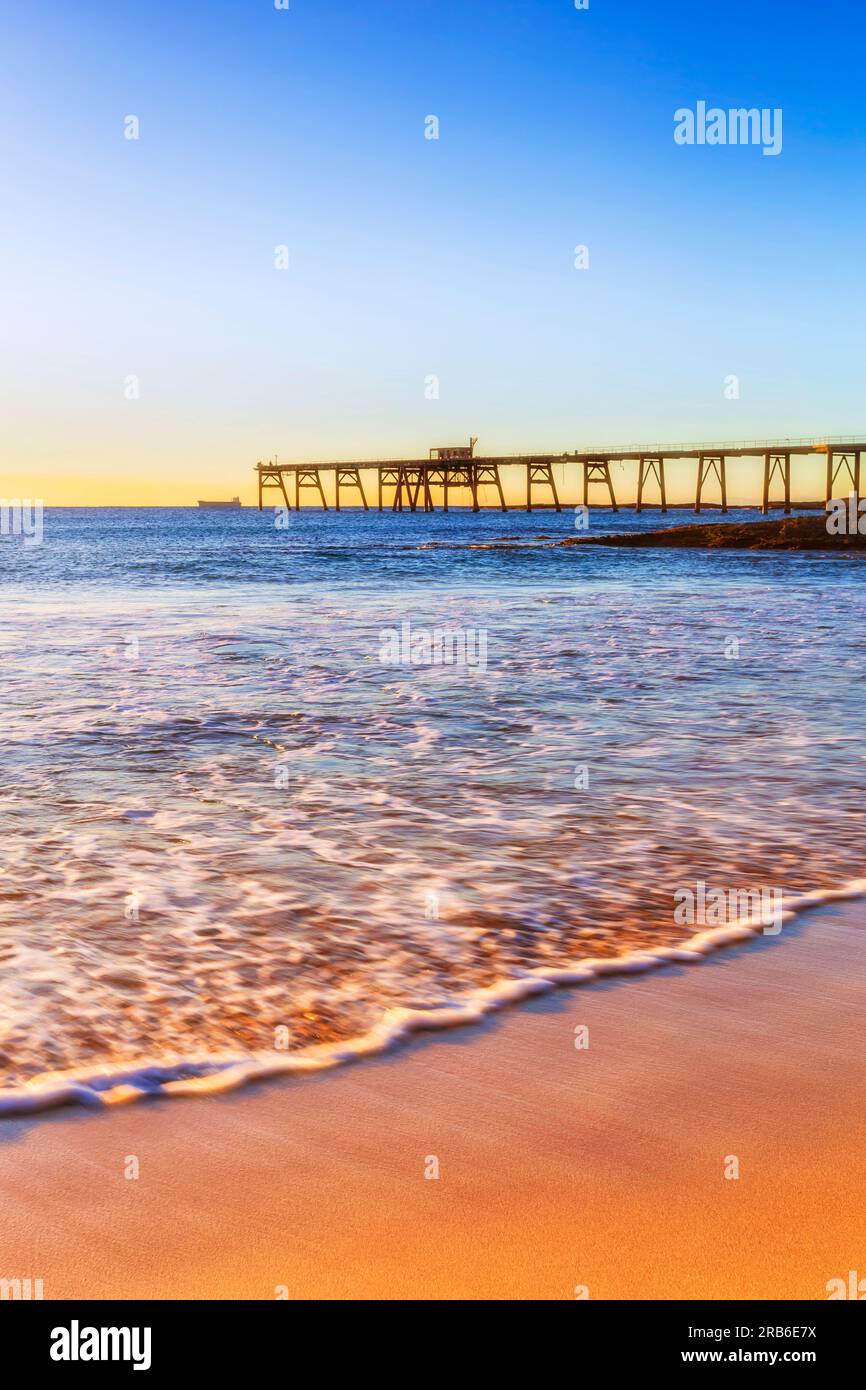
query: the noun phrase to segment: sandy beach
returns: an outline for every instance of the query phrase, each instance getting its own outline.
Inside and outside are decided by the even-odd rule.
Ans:
[[[593,1298],[826,1298],[826,1282],[865,1266],[866,1226],[862,1132],[866,1077],[862,1024],[866,994],[863,906],[851,903],[806,914],[776,937],[720,952],[705,963],[563,991],[495,1016],[486,1025],[425,1038],[387,1056],[313,1078],[274,1082],[225,1097],[147,1102],[109,1113],[63,1112],[4,1122],[0,1130],[2,1276],[43,1278],[45,1298],[347,1298],[573,1298],[579,1285]],[[578,1025],[589,1028],[589,1049],[574,1048]],[[739,1179],[724,1178],[726,1159],[739,1159]],[[123,1176],[131,1155],[139,1160],[138,1180]]]

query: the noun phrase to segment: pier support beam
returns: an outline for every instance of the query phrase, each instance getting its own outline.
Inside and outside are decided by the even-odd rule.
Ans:
[[[426,471],[423,466],[415,465],[400,465],[396,475],[396,488],[392,511],[403,512],[403,493],[405,488],[406,501],[410,511],[414,513],[417,509],[418,498],[422,484],[425,488],[425,511],[433,511],[432,501],[429,496],[429,489],[426,479]]]
[[[551,461],[543,460],[530,460],[526,465],[526,475],[527,493],[526,512],[532,512],[532,489],[533,485],[543,484],[550,487],[553,498],[554,508],[557,512],[561,512],[561,504],[558,497]]]
[[[422,467],[421,472],[421,480],[423,481],[424,495],[424,510],[426,514],[435,511],[430,485],[430,476],[428,467]]]
[[[427,470],[422,464],[414,468],[407,470],[407,487],[410,497],[410,511],[415,512],[418,506],[418,500],[423,486],[424,492],[424,512],[426,513],[434,510],[430,494]]]
[[[365,511],[369,509],[358,468],[343,468],[338,466],[335,470],[335,509],[339,512],[341,508],[340,495],[341,486],[357,488],[360,493],[362,503]],[[379,507],[381,511],[381,498]]]
[[[455,487],[471,489],[472,466],[453,463],[445,463],[441,471],[441,482],[443,489],[443,510],[447,512],[449,508],[449,490]],[[431,473],[431,482],[436,482],[440,480],[435,471]]]
[[[833,491],[837,477],[847,472],[851,485],[849,491],[853,491],[859,502],[860,494],[860,473],[861,451],[828,446],[827,453],[827,472],[825,501],[829,503],[833,497]]]
[[[411,500],[410,492],[406,475],[406,471],[401,465],[396,472],[394,497],[392,503],[392,511],[397,512],[403,512],[403,497],[404,483],[406,486],[407,496],[407,500]]]
[[[263,488],[268,487],[278,487],[282,493],[286,509],[291,511],[291,506],[288,496],[285,483],[285,476],[278,466],[276,460],[272,463],[265,464],[257,463],[258,481],[258,510],[263,511]]]
[[[610,461],[606,459],[584,459],[583,464],[583,506],[589,506],[589,487],[594,483],[600,483],[607,486],[609,493],[612,512],[618,512],[610,471]]]
[[[396,469],[388,466],[381,466],[377,469],[378,477],[378,509],[381,513],[383,509],[383,494],[385,486],[396,486],[398,482],[398,473]]]
[[[478,473],[477,469],[474,465],[470,465],[468,472],[469,478],[469,484],[472,500],[472,509],[473,513],[479,513],[480,507],[478,497]]]
[[[721,511],[725,514],[727,510],[725,456],[721,454],[701,454],[698,461],[695,512],[700,514],[702,507],[702,494],[704,485],[713,473],[716,477],[719,483],[721,498]]]
[[[791,457],[790,452],[765,452],[764,459],[762,501],[761,511],[765,516],[770,508],[770,493],[772,481],[777,472],[782,480],[784,491],[784,514],[790,514],[791,510],[790,494],[791,490]]]
[[[639,514],[643,508],[643,494],[645,486],[654,476],[658,484],[660,495],[660,509],[663,514],[667,511],[665,486],[664,457],[660,456],[643,456],[639,462],[638,484],[637,493],[636,510]]]
[[[295,470],[295,501],[296,509],[300,510],[300,493],[302,487],[312,487],[317,489],[319,493],[323,510],[329,510],[322,484],[319,468],[315,466],[305,467],[298,466]]]
[[[508,509],[505,501],[498,464],[480,463],[474,466],[476,475],[476,487],[482,483],[492,483],[497,489],[501,511],[505,513]]]
[[[403,512],[403,497],[404,477],[405,471],[402,466],[397,469],[394,498],[392,504],[392,512]],[[408,494],[408,483],[407,485],[407,496]]]

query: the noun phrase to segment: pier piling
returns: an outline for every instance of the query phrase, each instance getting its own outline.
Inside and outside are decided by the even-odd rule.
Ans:
[[[561,505],[557,492],[553,470],[552,461],[540,458],[530,459],[526,464],[527,488],[527,512],[532,512],[532,489],[533,485],[543,484],[549,487],[553,498],[554,508],[557,512],[561,511]]]
[[[601,483],[607,486],[610,498],[611,509],[614,513],[618,511],[614,490],[610,473],[610,461],[601,457],[600,459],[588,459],[583,461],[583,506],[589,506],[589,488],[594,483]]]
[[[698,462],[695,512],[700,513],[702,509],[702,494],[704,486],[713,473],[719,484],[721,500],[721,512],[726,513],[728,509],[727,504],[725,458],[725,454],[708,454],[700,453]]]
[[[838,477],[847,473],[851,485],[849,491],[853,491],[859,501],[860,493],[860,469],[861,447],[843,447],[827,446],[826,494],[825,500],[828,504],[833,499],[833,490]]]
[[[654,476],[659,487],[660,499],[660,509],[662,513],[667,512],[664,465],[665,461],[663,456],[642,456],[639,461],[638,484],[637,491],[636,510],[639,514],[643,508],[643,495],[645,487],[650,478]]]
[[[790,494],[791,490],[791,468],[790,455],[787,451],[783,453],[770,451],[764,453],[764,470],[761,512],[766,515],[770,508],[770,491],[773,478],[777,472],[782,480],[784,491],[784,514],[790,514],[791,510]]]
[[[360,475],[360,470],[356,467],[342,467],[338,466],[335,471],[335,510],[339,512],[341,508],[340,499],[340,487],[354,487],[359,491],[364,510],[369,510]]]

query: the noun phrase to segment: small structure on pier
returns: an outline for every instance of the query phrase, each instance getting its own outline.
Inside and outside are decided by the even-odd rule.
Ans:
[[[444,446],[432,446],[429,452],[429,459],[443,461],[473,459],[474,449],[478,437],[471,437],[468,445]]]

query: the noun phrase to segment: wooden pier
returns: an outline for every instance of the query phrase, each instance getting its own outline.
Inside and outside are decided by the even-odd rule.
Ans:
[[[604,501],[615,512],[619,508],[611,472],[611,464],[636,463],[636,511],[654,505],[667,512],[665,463],[675,459],[696,461],[695,513],[712,504],[727,512],[726,459],[749,456],[763,465],[762,513],[778,508],[791,513],[792,458],[817,455],[826,461],[825,501],[854,492],[859,499],[861,454],[866,450],[866,441],[830,438],[814,440],[754,441],[725,444],[610,447],[553,454],[534,454],[488,457],[476,455],[474,437],[466,445],[434,446],[425,458],[394,460],[365,460],[280,464],[276,460],[257,463],[259,511],[263,507],[264,489],[277,489],[286,509],[300,509],[302,488],[315,490],[323,510],[328,510],[322,475],[334,474],[335,510],[341,509],[341,490],[352,489],[354,501],[369,510],[361,474],[375,474],[378,510],[434,512],[437,494],[443,511],[449,510],[449,494],[458,488],[468,491],[473,513],[481,510],[480,488],[487,483],[496,491],[495,507],[507,512],[502,469],[522,471],[525,481],[525,511],[539,505],[563,510],[554,471],[557,467],[564,478],[572,465],[582,485],[583,505],[591,505],[591,489],[605,489]],[[659,495],[657,502],[647,502],[648,488]],[[774,484],[782,499],[771,500]],[[718,500],[709,502],[705,493],[714,492]]]

